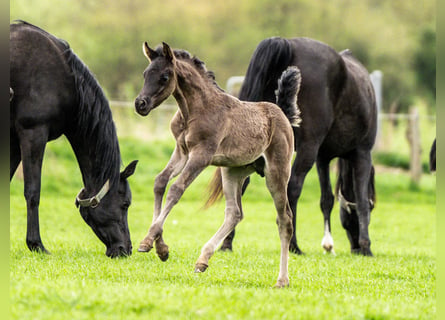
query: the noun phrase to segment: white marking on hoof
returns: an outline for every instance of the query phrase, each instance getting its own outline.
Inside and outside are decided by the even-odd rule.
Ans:
[[[324,236],[322,240],[321,244],[325,251],[326,254],[328,252],[334,254],[335,256],[334,246],[334,242],[331,233],[329,232],[329,228],[327,222],[325,225],[325,231]]]

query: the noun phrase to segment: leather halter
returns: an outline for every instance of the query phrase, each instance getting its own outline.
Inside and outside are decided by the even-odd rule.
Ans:
[[[80,195],[85,189],[86,188],[82,188],[76,197],[76,202],[75,200],[76,207],[89,207],[96,208],[99,204],[100,202],[107,193],[109,190],[109,180],[107,180],[101,189],[97,194],[92,197],[85,199],[80,199]]]

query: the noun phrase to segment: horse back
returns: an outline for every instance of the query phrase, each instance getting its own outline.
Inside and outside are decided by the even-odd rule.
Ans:
[[[65,43],[35,26],[24,23],[10,25],[10,85],[14,92],[14,97],[11,103],[11,126],[15,124],[25,129],[37,126],[48,125],[50,138],[57,138],[62,132],[66,118],[70,116],[70,109],[73,99],[72,94],[74,86],[74,81],[70,74],[70,70],[65,60],[64,51],[70,49]]]

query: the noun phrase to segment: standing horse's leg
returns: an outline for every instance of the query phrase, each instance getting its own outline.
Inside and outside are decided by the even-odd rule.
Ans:
[[[315,161],[318,149],[318,146],[314,143],[310,144],[305,144],[298,148],[296,157],[292,167],[290,179],[288,185],[287,191],[289,204],[292,211],[293,232],[289,247],[289,251],[299,254],[304,254],[297,245],[296,232],[296,227],[297,205],[302,189],[305,178],[307,174],[312,167]]]
[[[361,249],[359,243],[359,238],[360,234],[359,229],[359,224],[356,210],[351,210],[351,213],[348,213],[348,211],[342,207],[340,207],[340,219],[343,227],[346,231],[346,233],[350,242],[351,253],[360,253]]]
[[[205,148],[196,148],[190,153],[183,170],[176,181],[172,184],[167,193],[166,203],[161,212],[153,222],[147,234],[140,244],[138,251],[143,252],[149,252],[153,246],[153,242],[159,239],[162,235],[163,230],[162,229],[165,221],[172,208],[180,199],[186,189],[203,170],[210,164],[213,154],[208,152],[207,152],[210,148],[203,147]]]
[[[14,175],[21,160],[21,152],[20,147],[19,140],[16,133],[14,132],[10,132],[10,181]]]
[[[334,201],[334,196],[332,192],[332,188],[330,180],[329,171],[329,162],[330,161],[318,158],[316,163],[318,173],[321,192],[320,205],[324,218],[324,236],[322,240],[321,244],[325,251],[335,254],[334,247],[334,242],[331,233],[331,225],[330,221],[331,213],[333,207]]]
[[[49,253],[45,248],[41,240],[39,226],[39,208],[41,184],[41,170],[43,157],[48,135],[46,128],[36,128],[38,129],[26,130],[22,130],[20,133],[21,149],[21,154],[23,161],[24,189],[24,193],[27,204],[27,232],[26,241],[28,248],[32,251],[39,251]]]
[[[226,200],[225,217],[223,224],[215,234],[202,248],[200,256],[197,261],[195,267],[195,272],[203,272],[207,269],[209,260],[217,247],[223,240],[235,227],[243,218],[243,213],[241,203],[241,199],[243,184],[247,176],[255,170],[248,168],[229,168],[225,167],[221,168],[223,188],[224,195]]]
[[[359,243],[361,250],[361,254],[368,256],[373,256],[370,248],[371,242],[368,231],[370,220],[370,209],[368,195],[369,197],[368,188],[372,165],[371,155],[369,150],[362,151],[358,150],[354,156],[352,161],[353,169],[353,184],[355,197],[357,205],[357,210],[359,226]]]
[[[168,163],[162,172],[155,177],[154,191],[154,195],[155,199],[154,210],[153,216],[152,223],[157,219],[161,211],[162,206],[162,202],[166,187],[169,181],[178,175],[182,170],[185,164],[187,159],[186,155],[182,154],[177,146],[176,147]],[[168,248],[163,239],[161,235],[155,243],[157,253],[159,257],[162,261],[166,261],[168,258],[169,252]]]
[[[357,211],[355,209],[348,206],[348,209],[344,208],[344,206],[340,204],[340,220],[344,229],[345,229],[347,235],[350,243],[351,253],[360,253],[359,236],[360,235]],[[355,198],[353,188],[352,178],[352,174],[353,170],[349,160],[338,158],[338,167],[339,173],[338,177],[339,181],[339,185],[337,187],[339,191],[342,195],[342,197],[347,197],[346,199],[349,201],[355,202]]]
[[[232,251],[232,245],[235,234],[235,227],[224,240],[222,245],[221,246],[220,250],[224,251],[228,251],[226,250]],[[250,182],[250,177],[247,177],[244,182],[242,188],[241,195],[244,195],[245,190],[246,190],[248,185]]]

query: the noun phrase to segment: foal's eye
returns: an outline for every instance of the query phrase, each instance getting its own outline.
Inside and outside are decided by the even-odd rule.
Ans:
[[[169,79],[169,74],[162,74],[160,78],[160,82],[163,82],[164,83],[168,81]]]

